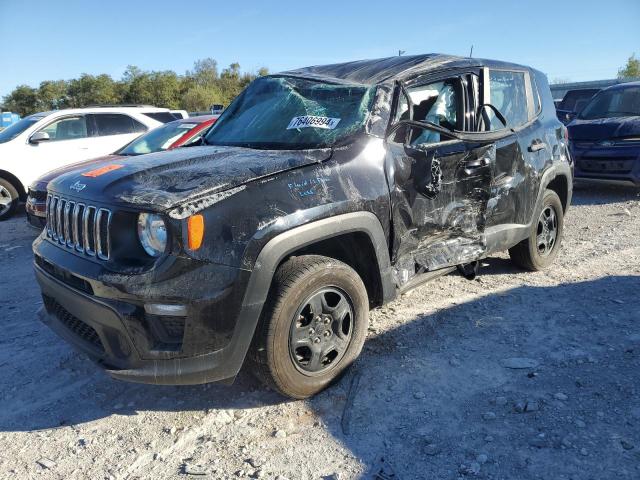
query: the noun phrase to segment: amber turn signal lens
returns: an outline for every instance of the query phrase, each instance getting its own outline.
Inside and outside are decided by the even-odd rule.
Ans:
[[[188,218],[187,228],[188,232],[188,248],[191,250],[196,250],[200,248],[202,244],[204,233],[204,217],[199,214],[198,215],[194,215]]]

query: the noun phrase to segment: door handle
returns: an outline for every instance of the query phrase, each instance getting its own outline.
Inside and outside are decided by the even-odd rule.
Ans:
[[[539,139],[535,139],[537,140],[533,140],[528,149],[531,152],[536,152],[546,148],[546,144]]]

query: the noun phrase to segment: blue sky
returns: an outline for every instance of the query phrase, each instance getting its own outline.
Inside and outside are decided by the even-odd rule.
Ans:
[[[244,70],[256,70],[263,65],[274,71],[309,65],[395,55],[400,48],[410,54],[435,52],[467,55],[473,43],[475,56],[516,62],[533,66],[547,73],[550,79],[564,78],[576,81],[615,77],[617,70],[634,51],[640,56],[640,0],[591,0],[483,1],[475,0],[439,1],[420,0],[366,1],[329,0],[264,2],[254,1],[165,1],[111,0],[107,2],[68,0],[60,2],[0,0],[0,96],[6,95],[18,84],[38,85],[41,81],[73,78],[84,72],[92,74],[108,73],[118,80],[128,63],[150,70],[170,69],[182,74],[199,58],[214,57],[222,68],[236,60]]]

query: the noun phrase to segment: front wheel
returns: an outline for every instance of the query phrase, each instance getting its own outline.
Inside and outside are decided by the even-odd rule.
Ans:
[[[2,178],[0,178],[0,221],[6,220],[12,216],[16,210],[19,199],[19,193],[13,184]]]
[[[297,399],[307,398],[323,390],[351,364],[360,354],[365,339],[368,322],[368,298],[366,289],[360,277],[352,268],[340,261],[322,256],[308,255],[289,259],[277,271],[252,346],[253,371],[263,382],[286,396]]]
[[[542,204],[536,213],[535,220],[532,225],[529,237],[509,250],[510,257],[515,264],[527,270],[538,271],[547,267],[554,261],[558,254],[563,234],[563,207],[559,197],[553,190],[545,190]]]

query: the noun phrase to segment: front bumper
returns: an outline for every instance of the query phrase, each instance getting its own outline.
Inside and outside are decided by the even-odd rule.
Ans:
[[[45,228],[46,224],[46,202],[40,201],[33,197],[34,196],[29,195],[25,204],[25,208],[27,215],[27,220],[30,225],[39,229]]]
[[[173,283],[173,287],[159,283],[157,289],[167,303],[181,303],[187,306],[188,313],[177,328],[179,341],[175,342],[175,335],[167,340],[166,329],[161,328],[164,319],[146,313],[144,307],[146,301],[159,302],[158,295],[145,297],[131,292],[122,292],[123,285],[109,285],[90,277],[84,277],[59,266],[59,261],[54,265],[39,255],[44,251],[56,247],[44,241],[34,243],[34,251],[36,255],[35,273],[42,292],[44,305],[39,314],[41,320],[59,335],[104,368],[115,378],[134,382],[173,385],[199,384],[233,379],[240,370],[252,338],[262,305],[238,305],[237,311],[225,298],[229,288],[213,291],[207,296],[200,295],[197,288],[187,288],[189,293],[176,291],[175,286],[181,284],[187,287],[191,282],[194,271],[185,273]],[[76,259],[76,269],[88,273],[87,266]],[[166,297],[165,288],[174,288],[174,297]],[[209,275],[226,276],[205,266]],[[70,259],[75,256],[58,249]],[[195,270],[195,276],[202,277],[202,271]],[[169,317],[170,321],[176,326],[176,318]],[[191,297],[178,297],[181,292]]]
[[[616,145],[606,146],[595,142],[577,141],[571,143],[571,153],[575,163],[574,178],[582,180],[607,181],[614,183],[618,183],[640,185],[640,145]]]
[[[42,230],[46,225],[46,218],[43,218],[39,216],[36,216],[32,214],[27,210],[27,221],[29,225],[40,230]]]

